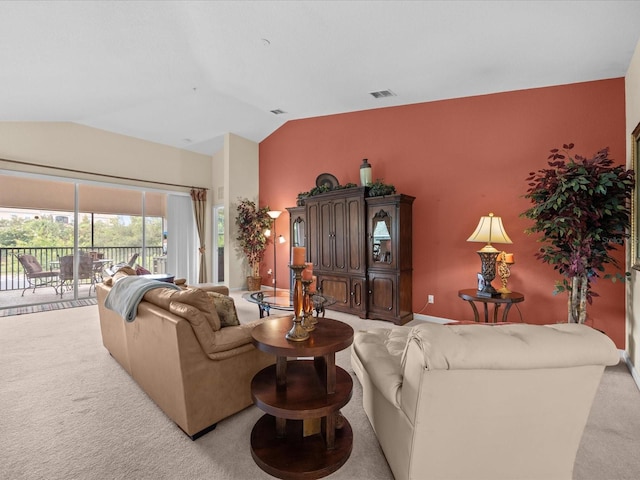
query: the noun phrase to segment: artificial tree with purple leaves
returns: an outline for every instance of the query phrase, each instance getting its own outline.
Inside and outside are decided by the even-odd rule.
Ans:
[[[530,173],[527,179],[529,188],[525,196],[534,205],[521,215],[534,221],[534,225],[525,232],[530,233],[541,233],[540,242],[545,243],[535,255],[540,260],[553,266],[564,278],[556,283],[554,293],[568,292],[568,322],[584,323],[587,318],[586,308],[597,294],[592,289],[592,282],[605,272],[605,264],[621,269],[618,261],[610,254],[628,238],[631,218],[631,199],[635,183],[634,172],[614,163],[609,157],[609,148],[603,148],[590,159],[577,155],[571,156],[569,152],[575,146],[572,142],[561,149],[552,149],[548,159],[549,168]],[[614,280],[624,280],[627,274],[616,273],[603,275]]]

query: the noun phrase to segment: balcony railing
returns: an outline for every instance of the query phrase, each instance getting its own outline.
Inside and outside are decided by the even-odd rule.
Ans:
[[[22,247],[18,248],[0,248],[0,291],[7,290],[18,290],[26,287],[23,269],[16,256],[21,254],[27,254],[35,256],[44,269],[49,269],[50,262],[57,262],[61,256],[73,255],[73,247]],[[142,247],[95,247],[79,248],[80,253],[98,252],[106,259],[110,259],[115,264],[126,262],[136,253],[141,254],[135,262],[152,271],[157,262],[153,259],[163,256],[163,246],[153,247],[145,247],[146,259],[142,258]]]

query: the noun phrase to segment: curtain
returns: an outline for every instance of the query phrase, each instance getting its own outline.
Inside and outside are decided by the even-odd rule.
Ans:
[[[207,191],[204,189],[191,189],[191,199],[192,199],[194,215],[200,244],[198,251],[200,256],[198,283],[205,283],[207,278],[205,253],[206,217],[206,201]]]
[[[186,278],[188,284],[198,283],[197,278],[197,260],[196,256],[197,242],[197,236],[192,209],[192,203],[187,195],[167,195],[167,259],[166,272],[175,274],[175,278]]]

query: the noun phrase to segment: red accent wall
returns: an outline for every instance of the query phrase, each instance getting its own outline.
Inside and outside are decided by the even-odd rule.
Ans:
[[[528,173],[546,167],[549,150],[571,142],[575,143],[574,153],[590,156],[603,147],[610,147],[612,158],[623,165],[625,158],[625,113],[624,78],[614,79],[393,107],[291,121],[260,143],[260,204],[279,210],[295,205],[297,193],[313,188],[317,175],[327,172],[335,175],[340,183],[359,183],[359,165],[366,157],[372,165],[373,177],[394,185],[399,193],[415,196],[413,223],[413,310],[417,313],[458,320],[473,320],[471,307],[456,296],[459,289],[475,287],[481,260],[475,252],[483,245],[466,242],[481,216],[492,212],[501,217],[513,245],[495,245],[515,254],[509,288],[524,293],[525,301],[511,310],[509,319],[539,324],[565,322],[567,317],[566,295],[553,296],[554,282],[560,278],[550,266],[535,259],[534,254],[539,247],[536,237],[523,233],[532,223],[519,215],[530,206],[525,197]],[[620,349],[624,347],[625,313],[625,285],[602,279],[594,287],[599,296],[588,310],[590,324],[608,334]],[[278,247],[278,287],[287,288],[289,243]],[[288,233],[288,216],[286,212],[278,220],[278,233]],[[274,265],[270,249],[264,265],[265,280],[267,269]],[[427,295],[435,295],[435,304],[426,304]],[[624,266],[624,251],[619,249],[619,260]]]

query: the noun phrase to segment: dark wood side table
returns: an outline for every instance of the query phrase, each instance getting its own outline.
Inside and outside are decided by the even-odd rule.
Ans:
[[[510,308],[513,304],[523,302],[524,300],[524,295],[518,292],[504,293],[497,297],[481,297],[477,295],[478,291],[475,289],[465,289],[458,292],[458,296],[469,303],[473,309],[475,322],[479,322],[479,312],[474,302],[482,302],[484,307],[484,319],[485,323],[489,323],[489,316],[488,303],[494,304],[493,319],[494,324],[498,321],[498,312],[501,305],[506,305],[502,317],[502,322],[506,322]]]
[[[350,326],[340,321],[324,318],[319,320],[309,339],[299,342],[288,341],[285,336],[292,326],[292,315],[267,321],[255,328],[252,333],[254,345],[260,350],[276,355],[276,364],[265,368],[255,375],[251,384],[252,397],[255,404],[266,413],[256,423],[251,433],[251,451],[253,459],[262,470],[276,477],[286,479],[312,479],[324,477],[338,470],[349,458],[352,448],[353,434],[350,424],[338,411],[350,401],[353,384],[351,377],[346,371],[335,364],[335,353],[351,345],[354,333]]]

